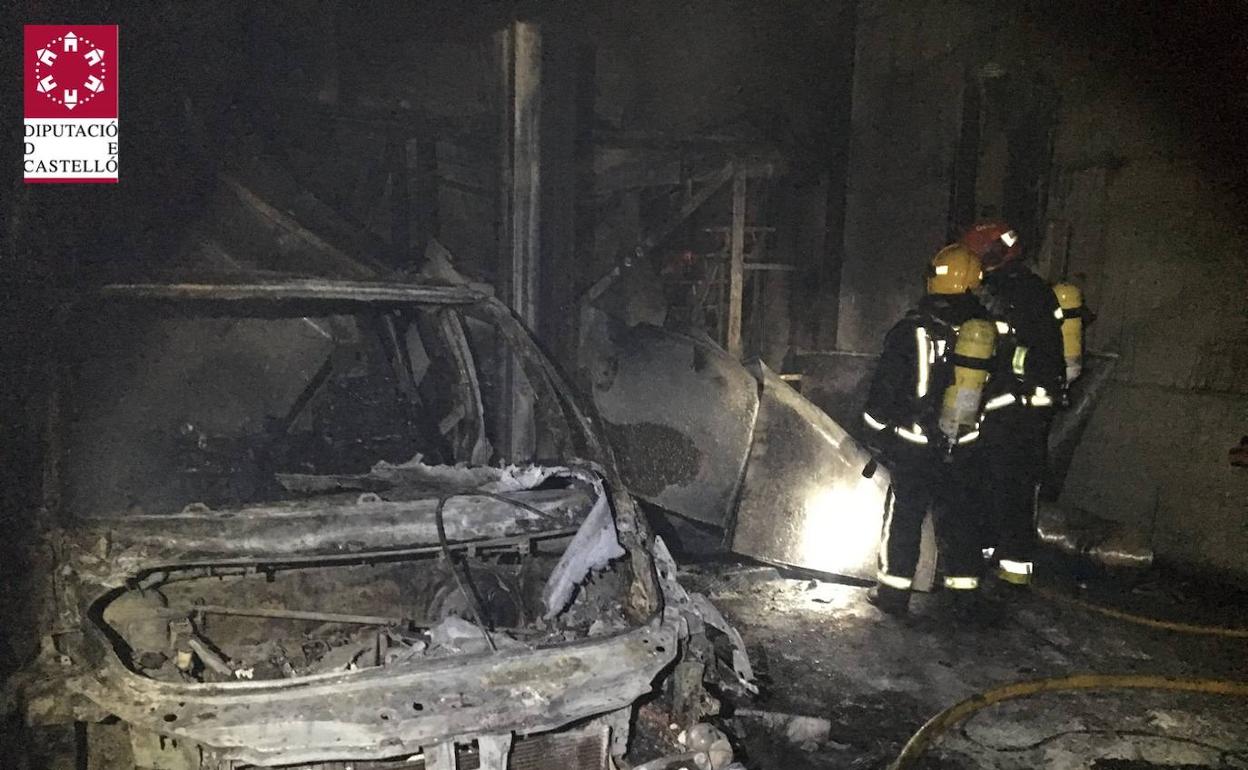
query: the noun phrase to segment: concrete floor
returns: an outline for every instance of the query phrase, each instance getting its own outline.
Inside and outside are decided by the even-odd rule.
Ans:
[[[865,588],[782,577],[772,568],[725,565],[686,566],[682,582],[706,592],[743,633],[765,682],[762,697],[748,708],[829,719],[832,728],[827,739],[794,743],[778,727],[741,716],[729,723],[742,742],[749,768],[885,768],[913,732],[931,715],[977,692],[1017,680],[1085,673],[1141,673],[1248,681],[1248,640],[1178,634],[1117,621],[1031,593],[992,592],[1000,619],[988,627],[968,628],[955,624],[941,595],[918,596],[909,619],[888,618],[865,602]],[[1137,691],[1049,693],[990,707],[942,737],[920,764],[928,768],[1091,768],[1143,770],[1155,768],[1248,768],[1248,699]],[[1093,590],[1098,600],[1161,616],[1183,613],[1186,608],[1169,590],[1124,590],[1109,584]],[[1203,620],[1248,623],[1242,602],[1226,600],[1202,598]]]
[[[991,627],[965,628],[953,623],[943,596],[917,596],[912,616],[904,621],[887,617],[865,602],[865,588],[783,576],[771,567],[704,561],[683,564],[681,579],[686,588],[705,592],[744,635],[763,687],[759,698],[735,708],[826,719],[827,733],[816,740],[789,740],[783,723],[738,714],[726,723],[739,745],[738,757],[752,770],[883,769],[911,735],[931,715],[975,693],[1012,681],[1089,672],[1158,674],[1248,681],[1248,640],[1177,634],[1125,623],[1031,593],[993,592],[1001,617]],[[989,707],[941,738],[919,765],[930,770],[1054,768],[1110,770],[1202,770],[1212,768],[1248,768],[1248,699],[1135,691],[1045,694]],[[1159,617],[1248,626],[1248,596],[1162,581],[1131,587],[1102,582],[1084,593],[1100,602]],[[645,758],[676,750],[669,740],[656,743]],[[0,725],[0,756],[14,757],[15,746],[5,746],[6,729]],[[650,732],[663,733],[668,719],[664,715]]]

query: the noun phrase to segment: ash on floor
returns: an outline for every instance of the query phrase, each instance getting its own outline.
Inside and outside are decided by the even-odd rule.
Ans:
[[[864,587],[784,577],[771,567],[722,564],[686,565],[682,582],[709,595],[744,635],[765,686],[756,702],[740,705],[728,723],[743,747],[747,766],[762,768],[885,768],[929,716],[976,693],[1014,681],[1085,673],[1154,675],[1248,681],[1248,640],[1175,633],[1116,620],[1027,591],[991,591],[995,620],[975,628],[955,624],[944,596],[917,595],[909,619],[888,618],[866,602]],[[1233,697],[1148,691],[1089,691],[1045,694],[991,706],[942,736],[919,763],[926,768],[1248,768],[1248,703]],[[1183,610],[1137,591],[1118,599],[1151,607],[1156,615],[1173,617]],[[1245,613],[1223,607],[1219,617],[1245,618]],[[1112,590],[1102,587],[1097,596],[1112,602]]]

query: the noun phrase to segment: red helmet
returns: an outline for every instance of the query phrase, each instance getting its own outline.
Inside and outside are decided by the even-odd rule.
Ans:
[[[959,242],[980,256],[985,271],[990,271],[1021,258],[1021,250],[1017,233],[1003,220],[990,220],[975,224],[964,233]]]

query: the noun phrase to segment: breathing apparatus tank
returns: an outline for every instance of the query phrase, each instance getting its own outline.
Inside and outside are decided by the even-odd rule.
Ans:
[[[1057,298],[1060,309],[1061,331],[1063,342],[1063,354],[1065,359],[1066,385],[1070,384],[1080,376],[1082,368],[1084,313],[1082,292],[1077,286],[1067,283],[1060,283],[1053,286],[1053,290]]]
[[[948,359],[953,365],[953,382],[944,393],[938,425],[942,433],[954,444],[970,442],[978,428],[984,388],[989,376],[989,371],[996,341],[997,333],[993,323],[983,319],[970,319],[962,324],[958,330],[953,352]]]

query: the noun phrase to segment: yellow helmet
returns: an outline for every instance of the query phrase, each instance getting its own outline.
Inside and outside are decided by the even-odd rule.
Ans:
[[[961,244],[952,244],[943,248],[932,258],[929,268],[927,282],[927,293],[932,294],[961,294],[979,287],[982,279],[982,267],[980,258],[972,250]]]

